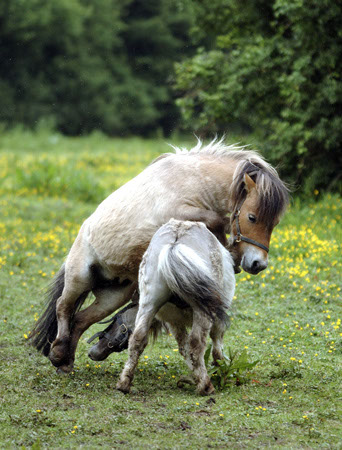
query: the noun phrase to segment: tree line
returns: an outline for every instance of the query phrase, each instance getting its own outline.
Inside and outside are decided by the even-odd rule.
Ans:
[[[166,134],[175,127],[179,114],[174,102],[171,84],[174,62],[189,54],[189,15],[184,4],[174,0],[7,0],[0,3],[0,87],[1,97],[0,122],[7,124],[22,123],[32,128],[41,120],[48,122],[65,134],[74,135],[99,129],[111,135],[125,135],[129,134],[146,135],[159,128]]]
[[[220,0],[78,0],[9,0],[0,3],[0,87],[1,97],[0,122],[10,125],[20,123],[33,127],[42,119],[51,121],[58,130],[73,135],[100,129],[111,135],[137,134],[145,136],[160,130],[166,135],[178,127],[207,136],[235,129],[239,133],[252,133],[261,144],[265,155],[275,164],[281,162],[282,175],[309,190],[315,189],[341,189],[342,144],[342,33],[340,25],[342,17],[342,3],[333,0]]]

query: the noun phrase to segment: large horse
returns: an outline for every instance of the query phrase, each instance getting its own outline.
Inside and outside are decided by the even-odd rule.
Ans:
[[[276,170],[257,153],[240,148],[224,145],[223,141],[215,140],[205,147],[200,141],[191,151],[175,148],[175,153],[162,154],[142,172],[113,193],[99,205],[95,212],[84,222],[64,264],[57,275],[50,292],[48,305],[31,334],[33,345],[44,353],[61,372],[72,371],[77,344],[84,331],[128,302],[135,289],[140,262],[155,232],[172,218],[183,220],[203,222],[225,247],[229,246],[237,269],[240,264],[245,271],[255,275],[267,267],[269,242],[273,228],[278,222],[288,203],[288,190],[277,174]],[[95,301],[85,309],[79,310],[91,290],[95,296]],[[230,239],[228,244],[226,234],[230,229]]]

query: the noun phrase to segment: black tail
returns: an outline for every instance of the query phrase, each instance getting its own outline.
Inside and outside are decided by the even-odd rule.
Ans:
[[[62,294],[64,286],[65,268],[63,265],[52,282],[47,293],[47,306],[44,312],[37,322],[34,328],[31,332],[29,336],[31,343],[37,350],[42,352],[44,356],[48,356],[52,342],[55,340],[57,333],[58,325],[57,321],[56,306],[57,301]],[[78,299],[75,306],[75,312],[80,309],[81,306],[85,300],[89,292],[84,292]]]

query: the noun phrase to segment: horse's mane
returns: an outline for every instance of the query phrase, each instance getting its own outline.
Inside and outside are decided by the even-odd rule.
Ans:
[[[189,150],[172,146],[177,154],[200,155],[209,155],[220,158],[228,158],[237,162],[233,177],[233,181],[230,190],[231,211],[234,213],[245,198],[247,194],[245,187],[244,178],[246,172],[256,184],[256,187],[259,194],[258,219],[273,226],[275,220],[279,218],[284,212],[289,202],[289,189],[285,183],[280,179],[276,169],[269,164],[258,152],[251,150],[246,150],[246,146],[232,145],[228,145],[224,143],[224,136],[220,139],[216,138],[205,146],[199,138],[196,147]]]

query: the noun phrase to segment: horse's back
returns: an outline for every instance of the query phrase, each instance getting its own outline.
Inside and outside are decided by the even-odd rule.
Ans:
[[[157,160],[138,175],[110,195],[99,205],[95,211],[85,222],[80,233],[80,239],[85,247],[89,245],[97,263],[108,269],[108,274],[124,276],[136,276],[143,255],[156,231],[172,217],[175,211],[179,212],[191,202],[190,206],[201,209],[211,209],[210,201],[214,198],[215,183],[210,184],[210,180],[218,170],[214,171],[211,161],[192,155],[182,155],[170,154]],[[217,207],[224,214],[224,202]],[[208,177],[210,171],[212,175]]]
[[[162,251],[169,246],[183,246],[183,254],[188,254],[188,257],[192,259],[193,264],[205,266],[210,270],[212,277],[216,279],[220,284],[227,283],[233,288],[235,284],[234,265],[233,260],[229,252],[208,229],[203,223],[199,222],[183,221],[172,219],[167,223],[159,228],[153,237],[147,250],[146,255],[152,265],[156,266],[159,257]]]

